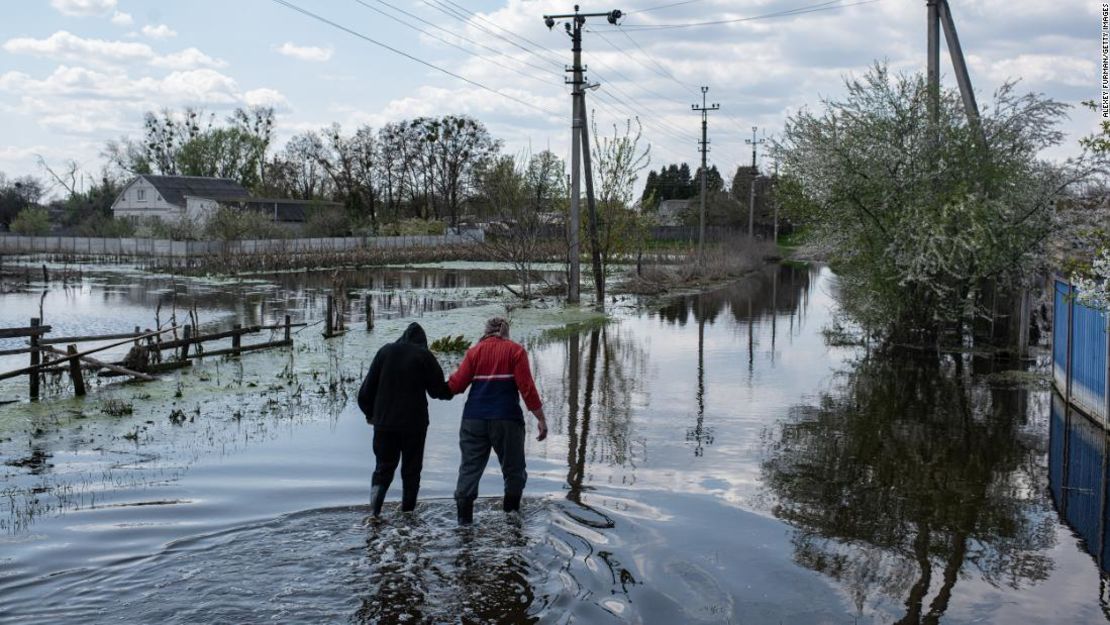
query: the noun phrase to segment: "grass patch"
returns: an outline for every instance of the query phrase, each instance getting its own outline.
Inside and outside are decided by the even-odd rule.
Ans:
[[[110,416],[126,416],[133,414],[133,404],[124,401],[120,399],[105,399],[100,406],[101,412]]]

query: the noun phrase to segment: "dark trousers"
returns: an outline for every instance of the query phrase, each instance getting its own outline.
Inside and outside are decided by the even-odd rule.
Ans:
[[[477,497],[480,479],[487,465],[491,450],[497,455],[504,481],[505,496],[520,496],[523,492],[527,478],[525,467],[524,441],[525,431],[523,422],[514,420],[463,419],[460,428],[460,447],[462,458],[455,495],[455,499],[472,500]]]
[[[401,464],[401,473],[404,490],[415,492],[419,487],[423,461],[426,433],[426,428],[395,430],[374,427],[373,446],[376,462],[371,485],[389,487],[399,463]]]

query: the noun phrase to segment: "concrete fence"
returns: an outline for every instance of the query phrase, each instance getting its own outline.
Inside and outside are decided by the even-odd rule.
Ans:
[[[29,254],[61,254],[79,256],[118,256],[186,259],[216,254],[239,254],[335,252],[363,249],[433,247],[477,244],[485,240],[482,230],[465,230],[459,234],[367,237],[303,238],[227,241],[178,241],[159,239],[0,235],[0,255]]]

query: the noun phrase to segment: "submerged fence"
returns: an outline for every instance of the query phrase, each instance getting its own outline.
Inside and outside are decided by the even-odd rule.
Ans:
[[[1074,286],[1056,278],[1054,291],[1053,340],[1052,366],[1054,384],[1066,401],[1098,420],[1104,425],[1110,425],[1110,346],[1108,339],[1110,316],[1105,312],[1090,308],[1074,300]]]
[[[1105,522],[1107,506],[1110,501],[1110,472],[1108,468],[1108,438],[1105,431],[1097,425],[1068,409],[1062,397],[1054,395],[1051,408],[1049,452],[1049,486],[1057,511],[1082,539],[1081,545],[1099,565],[1103,572],[1110,573],[1110,524]]]
[[[58,236],[22,236],[14,235],[0,236],[0,254],[64,254],[78,256],[129,256],[142,257],[187,258],[218,254],[306,253],[348,251],[367,248],[399,248],[467,245],[481,242],[485,237],[480,229],[459,234],[408,236],[305,238],[222,241],[178,241],[161,239],[72,237]]]

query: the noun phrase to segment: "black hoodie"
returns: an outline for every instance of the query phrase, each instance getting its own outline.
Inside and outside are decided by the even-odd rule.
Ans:
[[[414,322],[408,326],[401,338],[380,348],[374,359],[358,394],[358,404],[368,422],[378,428],[397,430],[426,428],[429,422],[426,393],[437,399],[451,399],[452,395],[445,381],[443,372],[435,357],[429,349],[425,332],[419,324]]]

